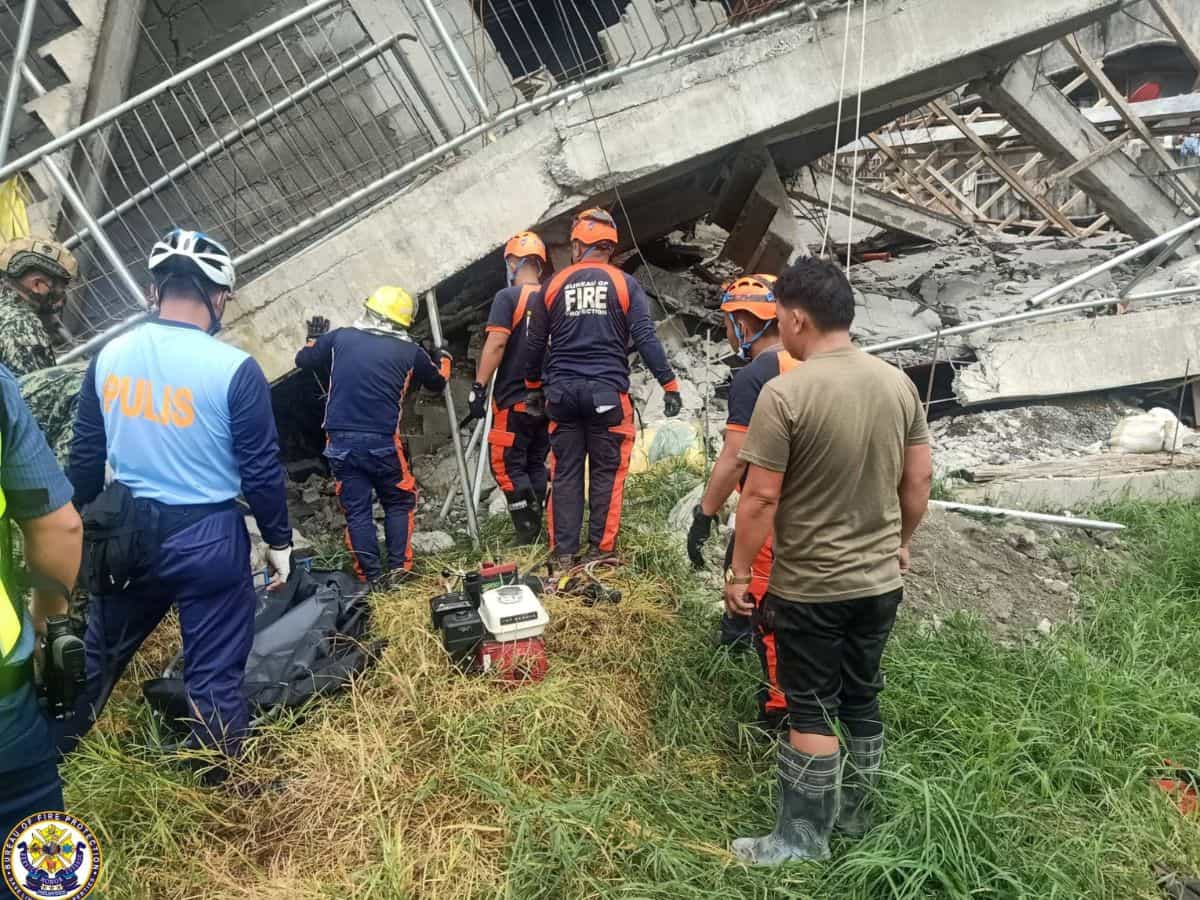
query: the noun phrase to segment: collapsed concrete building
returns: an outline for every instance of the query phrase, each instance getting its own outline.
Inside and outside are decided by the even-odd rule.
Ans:
[[[1088,342],[1117,341],[1152,315],[1174,323],[1175,306],[1121,317],[1033,324],[986,349],[991,333],[940,337],[945,329],[1022,310],[1057,284],[1189,221],[1198,213],[1196,172],[1187,165],[1200,112],[1200,13],[1178,0],[1064,0],[1032,6],[1021,0],[955,0],[925,0],[803,3],[610,0],[601,3],[336,0],[210,4],[40,0],[12,149],[0,177],[25,173],[34,227],[66,239],[82,255],[87,279],[65,318],[64,350],[80,357],[144,312],[137,291],[149,242],[175,221],[209,230],[234,250],[245,281],[226,319],[227,337],[253,353],[276,383],[298,456],[319,428],[319,383],[289,376],[307,318],[318,313],[345,325],[378,283],[399,283],[415,294],[434,290],[458,357],[468,357],[488,298],[503,282],[498,250],[514,231],[536,227],[564,265],[570,214],[583,205],[611,206],[622,224],[624,264],[651,289],[677,359],[691,377],[690,407],[708,409],[714,354],[705,341],[723,278],[739,271],[775,270],[800,253],[833,251],[849,261],[860,305],[856,333],[865,345],[914,339],[887,355],[908,369],[940,414],[1042,397],[1177,380],[1183,358],[1200,364],[1185,340],[1146,371],[1133,359],[1117,377],[1088,377]],[[1141,263],[1087,280],[1054,303],[1192,286],[1193,231]],[[451,428],[439,403],[419,401],[404,425],[414,452],[442,445]],[[1070,379],[1037,367],[1064,346],[1076,348]],[[16,15],[0,31],[16,47]]]

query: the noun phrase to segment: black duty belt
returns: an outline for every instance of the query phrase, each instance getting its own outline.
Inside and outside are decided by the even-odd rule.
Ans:
[[[34,674],[32,657],[21,663],[8,665],[0,665],[0,698],[9,696],[33,681]]]

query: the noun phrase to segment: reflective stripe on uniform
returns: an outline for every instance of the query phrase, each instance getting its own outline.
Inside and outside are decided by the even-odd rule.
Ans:
[[[8,583],[11,577],[12,567],[11,557],[12,549],[8,523],[6,516],[6,502],[2,487],[0,489],[0,659],[6,658],[13,650],[19,641],[22,628],[22,615],[17,603],[8,593]],[[0,444],[0,464],[2,464],[2,444]]]

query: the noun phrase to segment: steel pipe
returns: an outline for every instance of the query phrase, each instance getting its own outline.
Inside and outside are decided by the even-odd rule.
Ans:
[[[30,166],[48,155],[73,143],[111,122],[124,113],[141,105],[237,54],[256,43],[326,8],[345,0],[316,0],[302,8],[236,42],[208,58],[177,72],[154,86],[98,115],[94,118],[68,131],[34,151],[0,167],[0,182]]]
[[[475,547],[479,547],[480,541],[478,525],[475,507],[472,501],[471,482],[459,433],[457,416],[450,384],[448,380],[443,392],[450,428],[450,439],[453,447],[467,515],[468,530]],[[434,347],[439,350],[444,347],[444,343],[437,303],[435,290],[428,290],[426,294],[426,303],[431,335]]]
[[[344,62],[245,122],[223,134],[218,139],[170,170],[138,192],[98,218],[98,224],[104,225],[114,220],[173,183],[176,178],[192,170],[195,166],[251,134],[283,112],[310,96],[336,79],[372,60],[391,48],[406,35],[392,35]],[[70,249],[80,243],[91,233],[85,228],[63,242]]]
[[[1200,227],[1200,218],[1196,218],[1150,241],[1129,250],[1102,264],[1041,293],[1027,304],[1032,307],[1058,296],[1070,289],[1139,255]],[[1022,312],[947,328],[940,330],[941,338],[968,333],[986,328],[1078,310],[1100,307],[1118,302],[1113,297],[1038,309],[1032,309]],[[903,338],[863,347],[864,352],[877,353],[917,345],[938,337],[940,331],[932,331],[908,338]],[[1149,299],[1149,295],[1143,295],[1140,299]],[[1131,301],[1138,298],[1125,298]]]
[[[328,208],[297,223],[235,259],[235,265],[245,266],[302,233],[420,170],[478,137],[520,116],[537,112],[572,96],[620,79],[632,73],[687,54],[759,28],[783,22],[799,12],[808,10],[807,3],[800,3],[707,36],[689,44],[678,46],[646,57],[623,67],[600,73],[516,106],[442,144],[371,183],[349,194]],[[74,359],[91,352],[111,339],[146,319],[145,313],[134,315],[93,337],[64,356],[64,360]]]
[[[423,8],[431,21],[450,58],[451,62],[460,78],[466,86],[471,97],[478,109],[482,120],[488,119],[491,113],[487,104],[453,41],[432,0],[421,0]]]
[[[484,420],[477,420],[472,431],[472,434],[465,451],[465,456],[469,461],[484,434]],[[451,484],[448,490],[439,515],[439,521],[444,521],[449,514],[453,502],[460,488],[457,484]]]
[[[26,0],[19,26],[18,36],[11,65],[2,118],[0,122],[0,167],[7,158],[13,123],[19,99],[21,80],[35,19],[36,0]]]
[[[486,414],[484,420],[483,439],[481,444],[474,478],[472,496],[472,505],[477,511],[479,506],[481,497],[483,474],[488,463],[489,455],[487,437],[491,430],[493,422],[493,398],[498,372],[494,372],[489,382],[486,401]]]
[[[928,505],[953,512],[999,516],[1001,517],[1103,531],[1115,531],[1124,530],[1126,526],[1117,523],[1066,516],[947,501],[930,500]]]
[[[73,187],[68,177],[58,165],[52,157],[47,156],[42,162],[62,192],[65,199],[88,229],[92,231],[96,244],[110,265],[117,280],[137,306],[145,307],[146,303],[144,290],[133,277],[100,225],[96,221],[84,200]],[[29,74],[26,81],[37,96],[45,95],[45,88]],[[65,357],[58,362],[70,361]]]

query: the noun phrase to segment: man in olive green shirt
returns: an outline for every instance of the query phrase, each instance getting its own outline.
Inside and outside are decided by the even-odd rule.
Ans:
[[[768,836],[734,840],[733,853],[759,865],[828,857],[832,828],[859,835],[870,827],[868,803],[879,777],[884,734],[877,696],[882,687],[879,664],[901,600],[911,538],[926,511],[932,475],[928,428],[915,387],[903,372],[855,348],[848,333],[854,314],[853,291],[841,270],[831,263],[805,258],[783,272],[775,286],[781,338],[788,353],[805,363],[766,384],[758,400],[740,456],[749,466],[740,504],[732,564],[726,575],[726,607],[734,615],[751,611],[746,595],[754,555],[774,523],[775,558],[762,615],[776,632],[778,679],[787,699],[791,731],[779,749],[780,802],[776,829]],[[836,723],[847,746],[845,777],[841,752]]]

